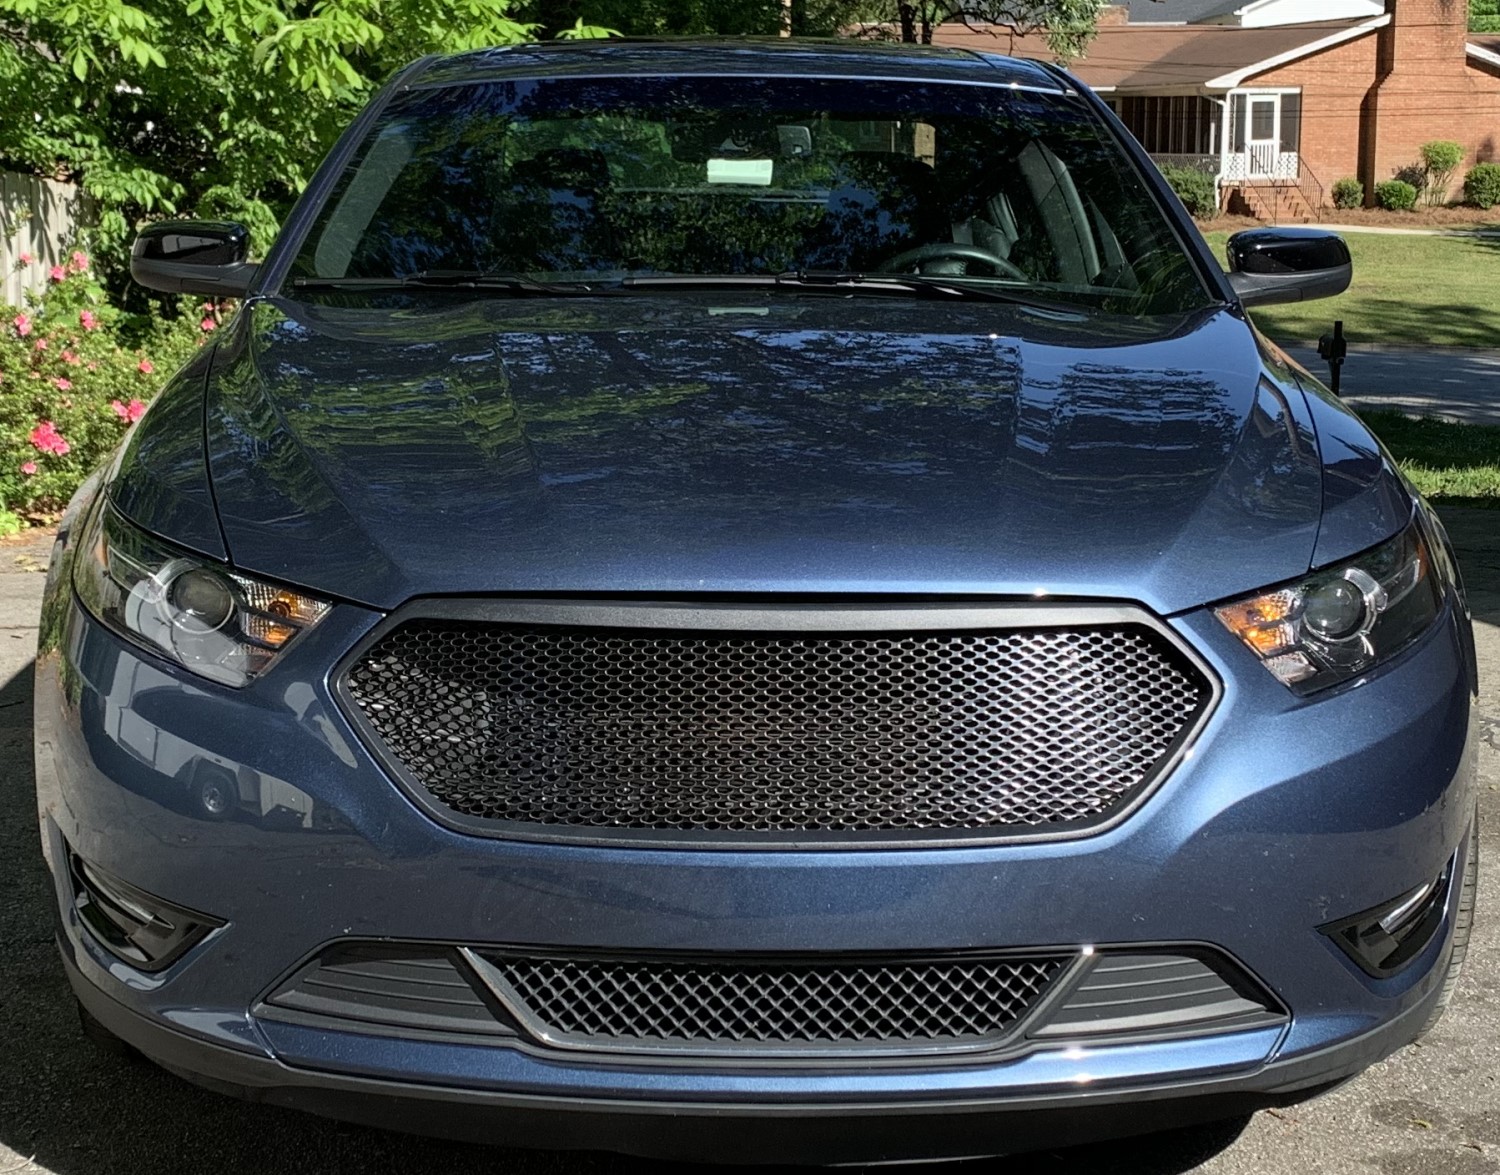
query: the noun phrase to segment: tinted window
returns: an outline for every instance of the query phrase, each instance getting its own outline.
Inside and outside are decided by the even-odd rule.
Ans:
[[[1050,294],[1140,313],[1182,310],[1209,300],[1190,262],[1131,165],[1081,99],[986,86],[821,79],[635,76],[474,84],[411,92],[395,98],[324,206],[295,263],[294,274],[327,278],[404,276],[432,270],[477,270],[598,283],[641,274],[772,274],[797,270],[914,272],[1039,287]]]

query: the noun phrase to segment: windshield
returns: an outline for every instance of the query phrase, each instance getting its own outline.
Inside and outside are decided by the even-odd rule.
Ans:
[[[379,279],[488,274],[600,286],[649,277],[898,274],[1015,289],[1131,314],[1176,313],[1206,305],[1210,297],[1158,206],[1097,117],[1076,97],[999,87],[887,80],[676,76],[632,76],[486,82],[406,92],[392,99],[317,217],[291,270],[294,279]]]

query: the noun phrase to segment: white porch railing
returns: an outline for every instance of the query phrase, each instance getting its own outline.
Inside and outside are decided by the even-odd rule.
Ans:
[[[1250,143],[1244,151],[1227,153],[1224,158],[1223,178],[1227,180],[1268,179],[1297,179],[1300,174],[1300,159],[1298,153],[1283,151],[1276,143]]]

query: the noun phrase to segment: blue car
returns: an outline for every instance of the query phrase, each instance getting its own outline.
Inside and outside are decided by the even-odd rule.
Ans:
[[[1246,307],[1332,295],[1352,279],[1343,241],[1309,229],[1260,229],[1233,238],[1222,269],[1150,162],[1103,103],[1060,68],[976,53],[854,43],[622,42],[500,49],[418,61],[380,92],[334,149],[258,264],[240,225],[155,223],[135,242],[132,273],[150,288],[241,299],[234,321],[172,380],[62,521],[48,584],[35,695],[41,842],[55,882],[61,956],[87,1032],[220,1092],[390,1128],[532,1147],[581,1147],[708,1161],[843,1163],[1002,1153],[1229,1119],[1317,1095],[1421,1036],[1450,999],[1473,917],[1476,864],[1473,634],[1444,527],[1357,417],[1253,328]]]

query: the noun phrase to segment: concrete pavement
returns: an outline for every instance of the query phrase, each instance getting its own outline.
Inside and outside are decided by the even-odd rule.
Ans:
[[[475,1148],[341,1125],[288,1111],[239,1103],[193,1087],[153,1066],[100,1054],[77,1033],[71,1000],[53,948],[50,885],[37,848],[31,757],[31,669],[42,575],[32,570],[46,558],[45,538],[0,543],[0,942],[6,956],[0,984],[0,1175],[131,1175],[184,1172],[217,1175],[376,1175],[623,1175],[690,1175],[698,1169],[585,1153],[527,1152]],[[1495,512],[1455,510],[1447,515],[1471,589],[1485,683],[1480,707],[1483,834],[1479,916],[1463,984],[1447,1017],[1425,1045],[1411,1047],[1330,1095],[1301,1107],[1258,1115],[1245,1124],[1074,1150],[907,1170],[1037,1175],[1469,1175],[1500,1172],[1500,529]]]

